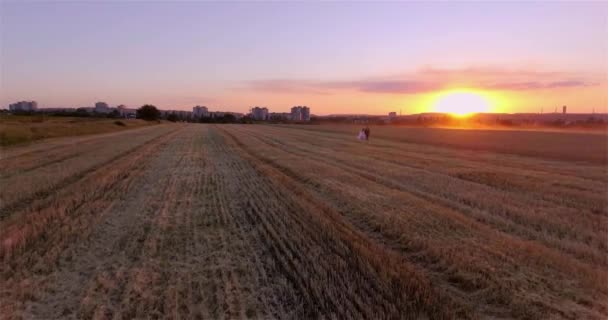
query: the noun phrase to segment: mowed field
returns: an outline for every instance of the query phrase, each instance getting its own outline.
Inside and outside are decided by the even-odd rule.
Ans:
[[[346,127],[310,126],[163,124],[110,134],[62,139],[3,150],[0,166],[0,318],[146,319],[151,318],[194,319],[278,318],[413,319],[489,318],[496,319],[606,319],[608,315],[608,176],[604,160],[605,135],[582,139],[585,135],[553,133],[547,154],[525,146],[526,133],[513,133],[518,139],[509,138],[508,132],[482,133],[475,142],[457,143],[458,132],[432,140],[402,128],[373,128],[370,144],[355,140],[356,131]],[[571,157],[584,148],[588,153]]]

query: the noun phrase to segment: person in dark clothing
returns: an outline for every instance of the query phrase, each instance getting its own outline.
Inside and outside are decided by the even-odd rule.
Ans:
[[[370,135],[370,131],[369,127],[366,127],[364,130],[366,138],[366,140],[369,140]]]

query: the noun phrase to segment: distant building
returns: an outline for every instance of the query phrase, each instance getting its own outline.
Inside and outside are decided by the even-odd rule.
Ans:
[[[291,112],[290,117],[292,121],[310,121],[310,109],[306,106],[295,106],[291,108]]]
[[[207,107],[205,106],[194,106],[193,109],[192,114],[194,118],[209,117],[209,112]]]
[[[397,116],[396,112],[389,112],[388,116],[389,120],[394,120]]]
[[[563,114],[566,114],[567,112],[567,106],[563,106]]]
[[[109,113],[112,111],[108,104],[104,102],[97,102],[96,104],[95,102],[94,112],[99,113]]]
[[[9,110],[15,112],[20,112],[18,111],[27,112],[36,111],[38,110],[38,106],[36,101],[19,101],[21,102],[14,103],[9,105]]]
[[[256,106],[251,109],[251,117],[255,120],[268,120],[269,118],[269,113],[268,109],[264,107],[260,107]]]
[[[291,108],[291,117],[290,115],[291,120],[296,121],[300,121],[302,117],[301,106],[295,106]]]
[[[123,105],[120,105],[116,108],[119,113],[121,117],[128,118],[135,118],[136,116],[136,109],[127,108],[127,107]]]
[[[302,109],[301,113],[302,115],[302,121],[310,121],[310,108],[306,107],[308,106],[303,106]]]
[[[181,111],[176,111],[176,112],[180,118],[181,119],[187,120],[191,118],[192,116],[192,112],[183,110],[179,110]]]

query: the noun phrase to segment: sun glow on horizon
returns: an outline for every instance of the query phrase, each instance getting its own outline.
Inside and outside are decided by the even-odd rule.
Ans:
[[[491,112],[493,107],[492,102],[484,94],[466,90],[456,90],[439,93],[432,104],[432,111],[437,112],[448,113],[455,116],[461,117],[465,117],[476,113]]]

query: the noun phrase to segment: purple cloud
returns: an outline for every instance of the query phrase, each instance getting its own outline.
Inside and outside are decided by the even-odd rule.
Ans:
[[[580,87],[584,87],[593,85],[595,84],[579,80],[562,80],[564,81],[544,82],[533,81],[525,82],[510,82],[485,84],[478,86],[485,89],[508,90],[514,91],[527,90],[551,89],[556,88]]]
[[[341,90],[350,90],[363,92],[389,94],[413,94],[430,92],[440,90],[457,85],[484,89],[516,91],[590,86],[599,84],[578,79],[566,78],[570,76],[564,72],[549,72],[529,70],[520,72],[511,70],[484,68],[446,69],[438,69],[426,68],[412,74],[380,78],[372,78],[356,80],[333,81],[280,79],[264,80],[259,80],[248,82],[248,87],[256,90],[289,93],[331,94]],[[560,81],[560,76],[566,79]]]
[[[334,88],[346,88],[364,92],[399,94],[410,94],[426,92],[441,89],[442,85],[439,83],[425,81],[401,80],[361,80],[357,81],[328,83],[327,85]]]
[[[583,87],[596,85],[596,84],[583,81],[579,80],[567,80],[563,81],[560,81],[548,83],[546,87],[549,88],[571,87]]]
[[[289,80],[273,79],[271,80],[257,80],[248,82],[248,87],[255,90],[266,91],[277,93],[305,93],[325,95],[330,93],[323,87],[320,82],[305,80]]]
[[[395,94],[410,94],[427,92],[440,89],[443,87],[440,83],[405,80],[368,80],[346,81],[322,81],[300,80],[286,80],[275,79],[271,80],[258,80],[249,82],[249,87],[255,90],[259,90],[275,92],[291,93],[295,92],[300,93],[327,94],[337,90],[352,90],[364,92]]]

